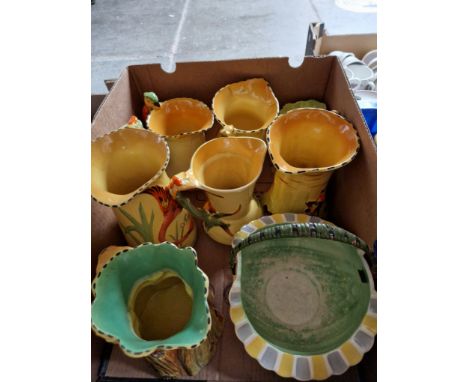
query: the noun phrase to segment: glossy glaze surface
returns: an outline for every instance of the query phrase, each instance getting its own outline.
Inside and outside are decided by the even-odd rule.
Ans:
[[[216,241],[230,245],[234,233],[247,222],[260,216],[262,212],[259,204],[253,197],[255,183],[261,173],[266,152],[266,143],[261,139],[245,137],[226,137],[222,138],[216,138],[202,145],[193,156],[190,170],[176,176],[180,185],[175,188],[182,191],[195,188],[205,190],[208,201],[204,208],[211,213],[223,214],[221,220],[229,225],[228,230],[217,227],[208,230],[207,233]]]
[[[229,295],[231,318],[235,325],[237,337],[241,340],[248,354],[259,361],[264,368],[275,371],[281,377],[291,377],[301,380],[322,380],[334,374],[341,374],[362,359],[364,353],[372,347],[376,330],[376,294],[370,272],[362,256],[368,246],[354,235],[316,217],[288,213],[265,216],[246,225],[236,234],[233,243],[233,252],[237,259],[237,274]]]
[[[169,176],[188,169],[190,163],[191,157],[196,149],[205,141],[205,132],[213,126],[214,117],[210,109],[203,102],[189,98],[174,98],[161,103],[159,107],[154,109],[148,114],[147,125],[149,129],[159,135],[166,137],[171,153],[171,159],[167,168],[167,172]]]
[[[154,340],[166,339],[174,335],[185,327],[191,317],[193,292],[190,287],[173,271],[165,270],[157,272],[141,282],[135,285],[130,295],[129,304],[129,312],[133,329],[137,335],[141,338],[149,341]]]
[[[216,117],[222,126],[221,135],[226,136],[250,136],[264,139],[266,129],[271,123],[277,115],[279,111],[279,104],[273,92],[268,83],[264,79],[258,78],[248,80],[230,84],[225,86],[216,93],[212,102],[212,107]]]
[[[326,187],[333,171],[350,163],[357,154],[359,146],[359,139],[357,133],[351,124],[336,113],[321,109],[313,108],[298,108],[278,117],[268,129],[267,134],[267,140],[270,157],[276,169],[273,185],[263,196],[263,203],[271,213],[293,212],[298,213],[304,212],[313,213],[324,199]]]
[[[105,260],[100,261],[92,287],[95,297],[92,307],[92,327],[95,333],[110,342],[118,344],[126,354],[132,357],[145,357],[157,349],[165,349],[181,347],[189,348],[200,343],[205,339],[211,326],[210,316],[207,299],[208,291],[208,278],[197,265],[196,254],[192,248],[180,249],[169,243],[161,244],[145,244],[136,248],[124,247],[113,247],[105,253]],[[157,285],[157,281],[182,280],[188,299],[173,302],[172,307],[168,304],[156,305],[148,297],[156,298],[161,302],[169,296],[157,296],[154,290],[146,296],[140,286]],[[145,312],[148,303],[152,310],[148,316],[159,318],[149,324],[145,321],[144,326],[135,331],[132,319],[136,314],[140,319],[146,319]],[[189,302],[191,302],[189,319],[184,321],[187,311]],[[167,338],[142,339],[140,335]],[[162,326],[159,329],[153,326],[158,323]],[[180,287],[176,292],[181,295]],[[173,314],[183,315],[177,318]]]
[[[174,98],[161,103],[159,107],[151,111],[148,117],[147,124],[149,129],[159,135],[166,137],[174,137],[187,134],[196,133],[207,130],[212,127],[213,121],[213,115],[210,109],[203,102],[189,98]]]
[[[120,227],[129,245],[134,246],[147,242],[157,243],[167,241],[172,242],[180,246],[192,246],[196,239],[196,226],[191,215],[174,200],[166,188],[170,180],[165,171],[169,161],[169,148],[164,138],[148,130],[129,128],[122,128],[96,139],[92,144],[91,171],[92,197],[100,203],[112,207]]]
[[[327,171],[331,167],[337,168],[348,162],[356,153],[359,146],[357,133],[351,124],[336,113],[320,109],[306,108],[292,110],[284,115],[278,117],[269,129],[269,143],[268,148],[280,170],[294,172],[302,171],[309,172]]]
[[[167,145],[164,139],[147,130],[123,128],[112,132],[99,138],[92,142],[91,151],[91,190],[93,197],[103,204],[114,205],[122,204],[163,174],[165,170],[165,163],[169,156]]]

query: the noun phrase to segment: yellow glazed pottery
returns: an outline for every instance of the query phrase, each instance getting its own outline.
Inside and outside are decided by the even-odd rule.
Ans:
[[[260,204],[253,196],[255,184],[262,170],[264,159],[267,149],[265,142],[259,138],[241,137],[220,137],[207,142],[198,148],[192,157],[190,169],[173,177],[171,192],[177,194],[177,192],[196,188],[205,190],[208,200],[204,207],[205,211],[212,217],[218,217],[223,224],[214,226],[204,221],[205,230],[212,239],[223,244],[230,245],[234,234],[245,224],[252,220],[256,219],[262,215],[262,209]]]
[[[112,207],[120,227],[129,245],[134,246],[146,242],[158,243],[168,241],[182,247],[193,245],[196,239],[196,226],[191,215],[172,198],[167,188],[169,180],[165,170],[169,161],[169,149],[165,139],[145,129],[129,128],[125,127],[98,138],[92,144],[92,153],[91,188],[92,197],[101,204]]]
[[[189,98],[174,98],[161,103],[153,108],[149,114],[146,122],[149,129],[157,134],[166,138],[170,148],[171,155],[171,159],[166,170],[167,174],[171,176],[179,172],[187,170],[189,167],[191,158],[194,152],[201,144],[205,142],[205,132],[213,126],[214,118],[210,109],[203,102]]]
[[[357,153],[359,146],[359,141],[357,133],[350,122],[334,112],[315,108],[298,108],[278,117],[268,129],[267,134],[267,143],[271,160],[277,170],[271,187],[263,196],[263,201],[270,213],[283,213],[287,212],[298,213],[304,212],[313,213],[324,199],[326,186],[333,171],[350,163]]]
[[[278,114],[279,110],[279,104],[268,82],[260,78],[255,78],[248,80],[230,84],[219,90],[215,95],[212,102],[212,108],[217,119],[220,123],[222,127],[220,134],[223,136],[250,136],[265,139],[265,131]]]

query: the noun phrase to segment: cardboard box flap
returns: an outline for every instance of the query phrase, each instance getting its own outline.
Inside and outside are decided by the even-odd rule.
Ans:
[[[134,111],[135,105],[132,104],[132,93],[130,88],[130,84],[128,70],[125,69],[115,84],[111,92],[106,97],[96,114],[92,124],[91,135],[93,140],[98,137],[118,128],[125,124]]]
[[[211,107],[212,98],[216,92],[227,84],[257,77],[263,78],[269,82],[280,104],[308,98],[323,99],[330,71],[330,58],[324,58],[312,60],[305,60],[299,68],[293,68],[289,65],[288,58],[266,58],[264,59],[236,60],[217,62],[204,62],[178,63],[174,73],[168,73],[163,70],[160,65],[144,65],[130,66],[128,70],[132,80],[136,84],[137,94],[132,94],[139,103],[139,108],[143,106],[142,94],[146,91],[154,91],[162,101],[177,97],[189,97],[201,100]],[[315,83],[310,87],[312,81]]]
[[[332,71],[324,99],[329,109],[336,110],[344,117],[352,123],[360,138],[360,147],[358,156],[348,165],[338,170],[332,177],[327,192],[327,197],[329,209],[329,219],[336,224],[354,233],[366,241],[370,247],[376,239],[377,233],[376,229],[377,223],[377,181],[376,177],[377,169],[377,154],[375,144],[366,125],[359,107],[349,87],[347,79],[338,60],[334,60]]]

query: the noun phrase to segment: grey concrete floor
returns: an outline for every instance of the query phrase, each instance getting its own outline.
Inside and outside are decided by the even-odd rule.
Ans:
[[[171,68],[176,62],[215,60],[262,57],[302,57],[304,53],[309,23],[320,21],[324,22],[328,35],[363,33],[376,33],[376,14],[349,12],[336,7],[333,0],[193,0],[127,0],[123,1],[107,0],[97,0],[91,8],[92,19],[92,94],[103,94],[108,93],[103,80],[116,78],[127,65],[149,63],[161,63],[164,67]]]

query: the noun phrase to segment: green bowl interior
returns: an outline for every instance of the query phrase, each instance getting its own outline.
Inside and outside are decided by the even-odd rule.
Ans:
[[[135,353],[144,352],[161,345],[168,346],[190,346],[198,343],[206,336],[208,328],[207,308],[205,293],[205,279],[195,264],[196,259],[191,249],[178,249],[168,243],[158,245],[144,245],[120,254],[108,263],[97,280],[95,289],[96,297],[92,306],[92,321],[96,328],[108,335],[117,338],[125,349]],[[134,333],[128,313],[128,301],[133,287],[139,280],[164,269],[174,270],[193,290],[193,303],[191,317],[184,329],[176,334],[166,339],[149,341],[143,340]]]
[[[349,339],[359,326],[368,309],[371,291],[369,276],[363,262],[362,251],[349,244],[334,240],[306,237],[283,237],[256,241],[241,250],[240,278],[241,284],[241,300],[248,319],[259,335],[276,347],[291,354],[306,355],[323,354],[337,348]],[[259,238],[263,229],[254,234]]]

